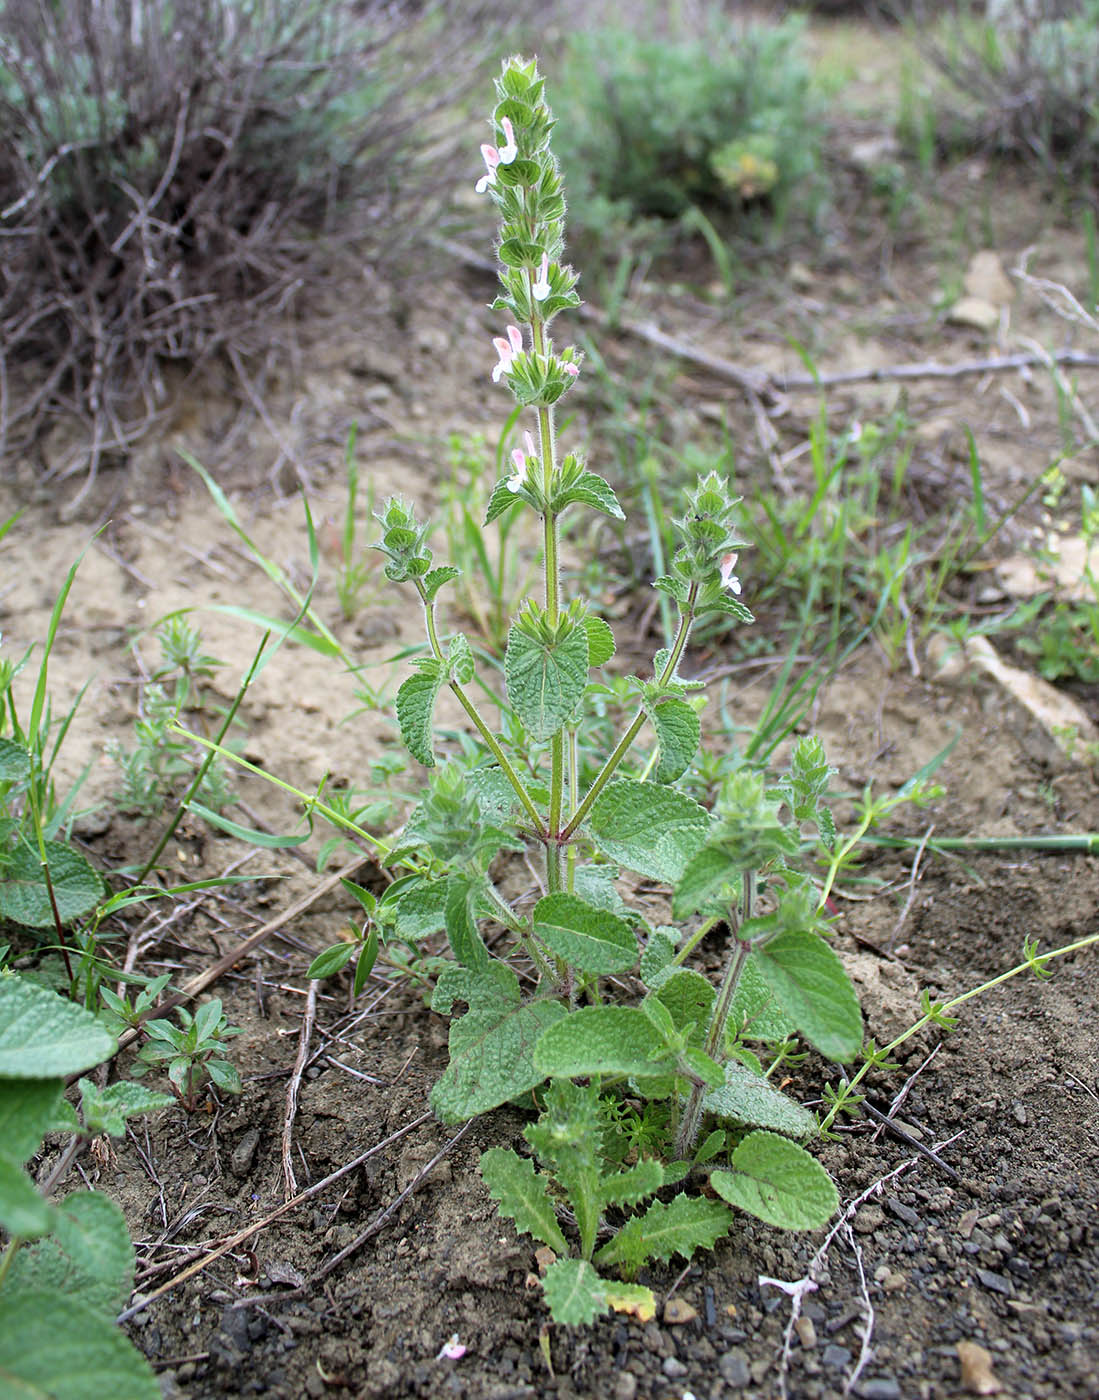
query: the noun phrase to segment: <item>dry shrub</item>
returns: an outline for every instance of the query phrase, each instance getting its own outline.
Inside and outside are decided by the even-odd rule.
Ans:
[[[428,184],[447,140],[446,124],[432,114],[455,95],[452,74],[476,72],[475,49],[486,18],[479,5],[447,0],[0,0],[0,454],[26,451],[43,428],[68,415],[87,424],[89,448],[52,470],[62,476],[95,467],[105,455],[124,450],[154,421],[165,402],[168,364],[194,367],[216,352],[239,367],[267,348],[272,320],[331,264],[334,244],[349,241],[388,257],[429,218]],[[433,161],[422,160],[430,129]]]

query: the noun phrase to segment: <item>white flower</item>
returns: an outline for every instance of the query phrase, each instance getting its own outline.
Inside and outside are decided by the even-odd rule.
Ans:
[[[742,590],[740,580],[732,573],[736,565],[738,556],[736,552],[726,553],[722,559],[720,567],[721,586],[729,589],[735,594],[739,595]]]
[[[529,432],[525,432],[524,437],[526,451],[516,447],[512,452],[512,459],[515,466],[515,473],[506,480],[507,490],[517,494],[526,483],[527,468],[529,460],[537,460],[537,454],[532,437]]]
[[[505,116],[500,123],[506,138],[506,144],[498,149],[499,163],[507,165],[512,163],[517,155],[517,147],[515,142],[512,122]]]
[[[523,347],[522,334],[518,327],[511,326],[507,328],[507,339],[497,337],[493,339],[493,344],[499,355],[499,362],[493,367],[492,378],[494,382],[499,382],[502,376],[510,371],[515,356],[521,352]]]
[[[548,253],[543,252],[537,280],[532,285],[532,294],[536,301],[544,301],[549,295],[551,290],[548,278],[549,266],[549,260]]]
[[[499,151],[494,147],[486,143],[481,145],[481,153],[486,166],[486,173],[477,182],[475,187],[476,193],[484,193],[488,188],[496,183],[496,168],[501,158]]]

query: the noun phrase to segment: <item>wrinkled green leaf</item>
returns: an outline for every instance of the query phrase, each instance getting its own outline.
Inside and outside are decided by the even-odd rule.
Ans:
[[[37,1151],[45,1133],[50,1130],[64,1087],[62,1078],[35,1079],[0,1078],[0,1155],[18,1165],[24,1163]]]
[[[477,927],[472,908],[474,891],[471,881],[460,875],[453,875],[449,878],[445,908],[445,924],[450,945],[456,959],[460,964],[475,970],[483,970],[489,966],[490,956]]]
[[[481,1155],[480,1171],[492,1197],[497,1201],[499,1214],[514,1221],[518,1230],[529,1234],[562,1255],[567,1253],[567,1244],[561,1232],[546,1186],[546,1179],[537,1173],[532,1162],[509,1149],[492,1148]]]
[[[780,1007],[759,968],[757,952],[753,951],[745,964],[735,992],[726,1029],[728,1038],[737,1034],[748,1040],[779,1041],[787,1039],[795,1030],[795,1024]]]
[[[549,739],[558,732],[574,711],[584,692],[589,666],[587,630],[578,622],[554,643],[537,640],[515,625],[510,629],[505,658],[505,676],[509,702],[532,737],[541,740]]]
[[[47,1238],[19,1251],[8,1278],[15,1289],[55,1288],[111,1319],[125,1305],[133,1279],[134,1251],[123,1214],[115,1203],[99,1191],[80,1191],[67,1196],[56,1208],[52,1233]]]
[[[51,929],[54,925],[54,916],[44,875],[37,852],[19,845],[11,854],[0,878],[0,916],[27,927]],[[103,881],[92,865],[78,852],[60,842],[48,841],[44,843],[49,874],[61,921],[64,926],[92,912],[105,893]]]
[[[754,950],[753,959],[782,1010],[790,1017],[798,1031],[829,1059],[844,1062],[854,1059],[862,1045],[863,1032],[862,1019],[857,996],[838,956],[818,935],[808,932],[785,932]]]
[[[591,1006],[582,1008],[560,1019],[544,1033],[534,1053],[534,1065],[543,1077],[571,1078],[602,1073],[634,1076],[638,1078],[663,1074],[674,1068],[675,1056],[650,1018],[639,1007]]]
[[[603,478],[594,473],[584,472],[577,480],[558,496],[555,496],[553,504],[555,509],[562,510],[568,505],[574,503],[583,503],[604,514],[620,520],[625,518],[614,491]]]
[[[583,625],[587,634],[589,650],[589,667],[601,667],[614,655],[616,647],[614,635],[608,623],[602,618],[588,614],[583,620]]]
[[[91,1068],[116,1053],[117,1042],[91,1013],[51,991],[24,980],[11,972],[0,972],[0,1076],[24,1079],[38,1079],[50,1076],[65,1076]]]
[[[706,1094],[703,1109],[719,1118],[760,1128],[770,1129],[794,1138],[807,1138],[815,1132],[816,1122],[814,1115],[786,1095],[778,1091],[766,1080],[735,1061],[730,1061],[724,1067],[724,1084]]]
[[[502,963],[494,961],[482,971],[459,967],[445,969],[438,981],[432,1004],[434,1010],[446,1015],[456,1000],[467,1001],[468,1013],[452,1022],[449,1036],[450,1064],[431,1092],[431,1104],[443,1122],[454,1122],[487,1111],[535,1087],[546,1076],[533,1065],[534,1048],[545,1029],[566,1013],[558,1002],[546,999],[522,1004],[517,975]]]
[[[657,928],[650,936],[640,960],[640,974],[645,985],[651,988],[656,985],[658,977],[671,965],[678,943],[678,931],[673,929]]]
[[[724,914],[739,890],[740,872],[720,847],[706,845],[686,865],[674,891],[673,911],[676,918],[685,918],[700,911]]]
[[[602,1269],[616,1264],[632,1274],[651,1259],[667,1261],[676,1255],[688,1260],[697,1248],[712,1249],[717,1239],[728,1232],[733,1218],[731,1213],[721,1202],[680,1194],[667,1204],[655,1200],[641,1215],[631,1217],[621,1229],[593,1258]]]
[[[656,733],[660,756],[652,777],[658,783],[672,783],[684,773],[697,751],[700,739],[700,719],[693,707],[682,699],[668,698],[645,708]]]
[[[590,1262],[577,1259],[559,1259],[548,1267],[543,1283],[545,1299],[554,1321],[561,1325],[587,1326],[608,1309],[606,1286]]]
[[[120,1081],[101,1089],[91,1080],[83,1078],[77,1083],[81,1096],[81,1108],[86,1130],[93,1135],[107,1133],[113,1136],[123,1136],[128,1118],[171,1106],[175,1101],[171,1096],[149,1090],[142,1085],[127,1081]]]
[[[444,681],[437,663],[424,663],[417,672],[404,680],[397,693],[396,711],[403,741],[410,755],[426,767],[434,767],[433,738],[433,718],[436,699]]]
[[[601,1179],[599,1185],[600,1209],[610,1206],[631,1207],[659,1190],[664,1183],[664,1167],[655,1158],[645,1157],[629,1168]]]
[[[681,876],[686,865],[705,842],[710,819],[705,809],[681,792],[656,783],[619,778],[610,782],[593,805],[587,825],[599,850],[626,867],[650,878],[674,884]]]
[[[623,920],[604,910],[598,909],[572,894],[556,893],[541,898],[533,912],[533,931],[553,952],[580,971],[603,975],[626,971],[633,967],[638,957],[637,940],[630,926]]]
[[[692,1022],[698,1031],[704,1031],[708,1024],[715,997],[714,987],[707,978],[694,969],[677,968],[657,978],[655,996],[669,1011],[677,1031],[681,1031]]]
[[[8,738],[0,738],[0,782],[18,782],[27,777],[30,771],[30,756],[25,748]]]
[[[711,1186],[723,1199],[769,1224],[786,1229],[812,1230],[825,1225],[838,1209],[838,1192],[824,1167],[801,1147],[771,1132],[755,1131],[743,1139],[730,1158],[731,1171],[716,1170],[711,1173]]]
[[[30,1177],[19,1165],[5,1157],[0,1157],[0,1228],[11,1237],[27,1240],[46,1234],[53,1228],[54,1210],[39,1193]]]
[[[161,1389],[145,1359],[110,1321],[82,1302],[51,1289],[44,1288],[18,1292],[7,1290],[0,1297],[0,1392],[12,1400],[134,1400],[161,1400]]]

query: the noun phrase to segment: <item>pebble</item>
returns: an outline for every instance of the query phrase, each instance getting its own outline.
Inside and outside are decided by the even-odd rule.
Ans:
[[[673,1297],[667,1301],[664,1308],[663,1317],[665,1324],[680,1325],[690,1323],[698,1318],[698,1311],[687,1301],[679,1297]]]
[[[850,1350],[836,1344],[831,1344],[825,1348],[822,1356],[823,1364],[828,1367],[835,1369],[845,1368],[850,1361],[852,1354]]]
[[[870,1234],[882,1226],[885,1219],[884,1212],[879,1206],[871,1204],[861,1207],[856,1213],[852,1222],[855,1230],[862,1234]]]
[[[728,1351],[718,1360],[718,1369],[725,1382],[730,1386],[736,1388],[744,1388],[751,1382],[751,1373],[746,1359],[742,1352],[736,1351]]]
[[[681,1379],[688,1374],[688,1367],[675,1356],[669,1356],[664,1361],[662,1367],[664,1375],[671,1379]]]
[[[887,1198],[886,1206],[894,1216],[910,1227],[915,1227],[919,1222],[919,1215],[915,1210],[893,1198]]]
[[[1011,1281],[1003,1275],[989,1270],[978,1268],[976,1272],[977,1278],[984,1287],[992,1291],[1005,1295],[1010,1295],[1012,1291]]]
[[[617,1378],[614,1391],[614,1400],[633,1400],[637,1392],[637,1378],[630,1371],[621,1371]]]
[[[796,1320],[795,1329],[803,1348],[810,1349],[816,1347],[818,1339],[814,1322],[810,1317],[803,1315]]]
[[[881,1377],[867,1380],[861,1383],[857,1388],[856,1394],[863,1400],[901,1400],[901,1391],[896,1380],[891,1377]]]

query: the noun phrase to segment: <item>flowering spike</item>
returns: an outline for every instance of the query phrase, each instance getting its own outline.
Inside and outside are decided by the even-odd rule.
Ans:
[[[513,449],[511,455],[516,470],[507,480],[507,489],[514,493],[518,493],[526,483],[528,463],[532,460],[537,460],[537,453],[533,439],[529,431],[524,433],[525,451],[520,448]]]
[[[549,266],[549,257],[547,252],[543,252],[538,277],[531,289],[534,299],[538,301],[544,301],[549,295],[551,289],[548,278]]]
[[[499,382],[502,376],[510,371],[515,357],[523,348],[522,334],[519,328],[510,324],[507,328],[507,339],[500,337],[494,337],[492,342],[499,355],[499,362],[493,367],[492,374],[493,382]]]
[[[488,188],[496,183],[496,168],[500,161],[500,154],[495,147],[486,143],[481,145],[481,153],[486,166],[486,173],[477,182],[475,187],[476,193],[484,193]]]
[[[722,557],[720,568],[720,574],[722,587],[730,589],[733,593],[739,595],[742,590],[740,580],[732,573],[736,565],[738,556],[736,552],[729,552]]]
[[[503,117],[500,123],[506,137],[506,144],[499,148],[498,155],[500,163],[507,165],[512,163],[517,155],[517,146],[515,142],[513,127],[509,118]]]

